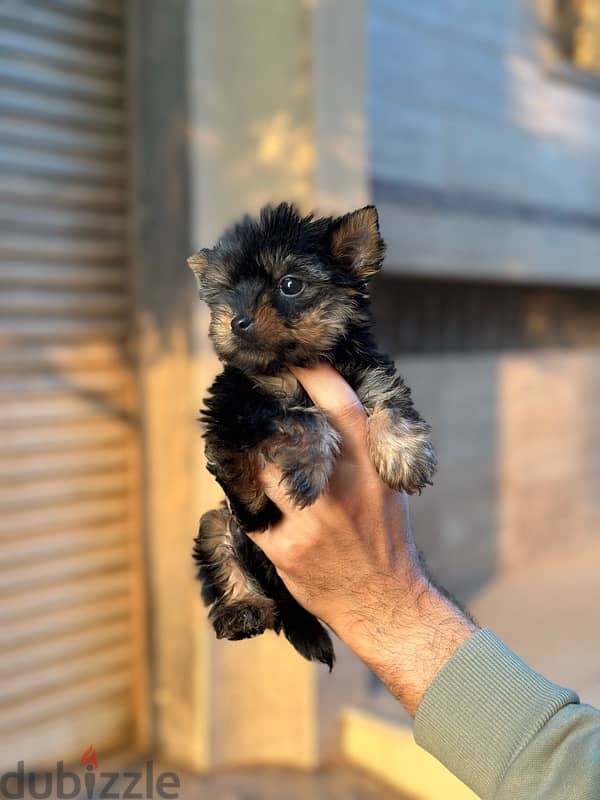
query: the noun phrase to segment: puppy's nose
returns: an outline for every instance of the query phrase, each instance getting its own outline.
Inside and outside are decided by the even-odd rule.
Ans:
[[[231,321],[231,327],[234,333],[244,334],[250,329],[253,324],[253,321],[250,317],[241,315],[235,315]]]

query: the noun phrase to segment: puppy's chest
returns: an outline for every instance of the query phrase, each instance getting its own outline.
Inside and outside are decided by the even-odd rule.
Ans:
[[[292,373],[285,369],[283,372],[277,375],[259,375],[252,378],[254,385],[283,406],[305,406],[310,404],[309,398],[304,390]]]

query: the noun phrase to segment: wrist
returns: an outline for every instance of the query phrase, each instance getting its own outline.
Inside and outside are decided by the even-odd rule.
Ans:
[[[353,623],[336,631],[345,642],[382,681],[413,717],[424,694],[438,672],[478,627],[450,600],[446,597],[423,575],[419,574],[406,584],[399,585],[397,580],[386,581],[354,617]]]

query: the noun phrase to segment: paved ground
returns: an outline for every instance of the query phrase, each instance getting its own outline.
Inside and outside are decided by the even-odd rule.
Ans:
[[[340,769],[311,774],[279,770],[260,769],[256,770],[224,773],[206,778],[188,777],[182,776],[182,790],[180,796],[182,800],[393,800],[411,800],[405,795],[401,795],[364,775],[344,769]]]
[[[178,772],[181,784],[179,790],[168,789],[169,796],[178,800],[415,800],[389,788],[361,773],[345,768],[339,768],[312,773],[307,773],[281,769],[257,768],[251,769],[226,771],[203,777]],[[111,797],[125,798],[127,786],[130,781],[124,778],[111,787]],[[147,798],[143,777],[134,791],[139,792],[134,796]],[[167,766],[155,764],[154,779],[163,771],[168,771]],[[89,800],[85,790],[76,800]],[[92,796],[92,800],[96,800],[103,795],[97,791]],[[153,800],[160,796],[154,790]],[[32,800],[29,794],[25,800]]]

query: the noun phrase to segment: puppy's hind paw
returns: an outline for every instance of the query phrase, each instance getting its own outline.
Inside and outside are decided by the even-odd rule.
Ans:
[[[244,602],[238,602],[230,604],[216,604],[211,610],[209,617],[218,639],[239,640],[249,638],[262,634],[267,629],[275,627],[275,618],[273,604],[254,605]]]

